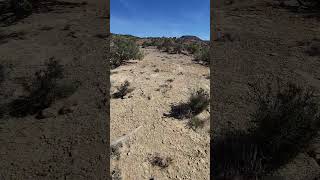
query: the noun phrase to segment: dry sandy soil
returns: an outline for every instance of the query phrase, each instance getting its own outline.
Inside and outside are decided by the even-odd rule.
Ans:
[[[106,179],[108,164],[106,150],[107,107],[103,107],[101,100],[105,98],[98,90],[97,83],[102,89],[106,89],[107,77],[105,54],[106,39],[106,2],[98,0],[93,0],[84,5],[72,7],[60,6],[53,7],[53,11],[45,13],[34,14],[9,26],[0,26],[0,62],[4,67],[4,81],[1,85],[1,104],[4,104],[21,95],[25,95],[20,80],[26,77],[33,77],[36,71],[44,68],[44,63],[53,57],[64,66],[65,82],[78,82],[79,87],[70,97],[58,100],[51,106],[45,110],[45,119],[38,119],[33,116],[28,116],[21,118],[14,118],[7,115],[0,119],[0,160],[0,179]],[[66,113],[58,114],[62,108],[67,109]]]
[[[211,86],[212,90],[212,113],[211,118],[215,133],[218,134],[224,129],[230,126],[239,129],[245,129],[250,125],[249,120],[249,113],[252,112],[251,104],[246,100],[248,89],[247,83],[257,81],[268,81],[260,78],[271,74],[286,81],[292,81],[302,85],[310,85],[320,91],[320,38],[319,13],[294,12],[295,7],[279,7],[275,1],[267,0],[258,0],[254,1],[242,0],[236,0],[232,1],[215,1],[214,8],[211,6],[212,24],[212,31],[215,28],[226,36],[223,41],[212,41],[212,57],[211,74],[212,82]],[[307,153],[302,153],[299,157],[281,171],[281,174],[288,179],[313,179],[320,175],[320,167],[314,158],[308,156]],[[294,5],[294,1],[284,1],[288,5]],[[319,145],[313,151],[320,152]]]
[[[145,54],[144,60],[133,60],[128,64],[115,69],[111,71],[111,83],[112,87],[111,92],[116,92],[116,87],[120,86],[125,80],[129,81],[134,89],[131,93],[127,94],[124,99],[111,99],[111,142],[141,126],[119,149],[118,159],[114,158],[111,162],[111,168],[120,172],[123,180],[136,179],[209,179],[209,108],[197,116],[202,119],[207,119],[205,127],[195,131],[187,127],[186,120],[180,121],[170,117],[166,117],[162,114],[170,112],[170,105],[187,101],[191,93],[195,90],[203,88],[209,93],[209,68],[199,64],[194,63],[191,56],[181,55],[173,55],[161,52],[154,48],[142,49]],[[163,157],[168,157],[172,159],[172,163],[166,168],[162,168],[150,165],[149,158],[157,153]]]

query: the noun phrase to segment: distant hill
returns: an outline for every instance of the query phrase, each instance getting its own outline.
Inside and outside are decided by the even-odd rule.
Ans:
[[[180,37],[169,37],[175,39],[179,41],[184,44],[197,43],[199,43],[205,45],[209,45],[209,41],[203,40],[200,38],[196,36],[190,35],[184,35]],[[137,42],[140,46],[143,42],[149,42],[153,40],[158,40],[164,38],[170,38],[168,37],[139,37],[131,35],[118,34],[110,33],[114,36],[120,36],[129,38],[137,40]]]
[[[186,35],[185,36],[181,36],[179,39],[191,41],[203,41],[203,40],[196,36]]]
[[[196,36],[188,35],[183,35],[185,36],[181,36],[181,37],[177,39],[179,40],[183,43],[186,44],[195,43],[208,44],[209,41],[207,41],[203,40]]]

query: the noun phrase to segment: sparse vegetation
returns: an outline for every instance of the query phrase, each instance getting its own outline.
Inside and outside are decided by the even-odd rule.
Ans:
[[[306,147],[315,136],[320,128],[319,103],[319,99],[314,94],[314,90],[311,88],[304,88],[290,82],[288,83],[282,83],[273,84],[269,82],[265,86],[261,85],[250,85],[253,93],[253,98],[257,105],[257,109],[252,116],[254,126],[251,130],[254,135],[264,147],[265,154],[269,155],[268,163],[272,169],[288,162]]]
[[[204,89],[200,88],[199,90],[191,94],[191,95],[188,102],[186,103],[179,103],[181,104],[171,106],[171,110],[169,114],[169,116],[179,119],[190,118],[200,113],[204,110],[206,109],[209,104],[209,96],[208,94]]]
[[[187,124],[189,128],[194,129],[192,130],[197,130],[199,128],[203,128],[205,124],[205,120],[202,120],[197,117],[192,117],[188,122]]]
[[[128,38],[120,36],[113,36],[111,46],[110,52],[111,56],[111,61],[110,59],[111,67],[112,69],[116,68],[126,63],[128,60],[133,59],[137,59],[141,60],[143,57],[143,55],[135,41],[131,38]]]
[[[160,39],[156,42],[153,44],[157,46],[157,50],[158,49],[171,54],[181,54],[184,49],[183,44],[178,42],[178,40],[173,38],[164,38]]]
[[[166,52],[170,53],[171,51],[171,49],[173,49],[174,42],[173,39],[169,38],[165,38],[161,44],[160,43],[160,47],[159,49],[164,51],[165,52]]]
[[[146,41],[142,43],[142,46],[143,48],[151,46],[157,46],[157,42],[156,44],[157,41],[156,40],[152,40],[150,41]]]
[[[320,120],[318,102],[312,90],[307,88],[305,89],[292,83],[280,84],[275,85],[269,82],[265,85],[250,84],[252,92],[251,96],[258,107],[252,116],[253,126],[247,132],[243,131],[237,131],[218,137],[213,140],[213,154],[214,176],[228,176],[249,175],[256,176],[265,175],[277,169],[281,166],[287,163],[295,157],[307,147],[309,143],[315,136],[319,130]]]
[[[40,70],[35,73],[35,77],[32,81],[30,85],[24,84],[24,88],[28,93],[28,95],[19,97],[11,102],[7,105],[8,109],[10,115],[14,117],[23,117],[28,115],[32,115],[40,113],[44,109],[49,107],[55,100],[67,97],[74,93],[78,87],[74,84],[61,84],[57,82],[63,78],[63,66],[58,63],[59,62],[53,59],[55,58],[51,58],[47,64],[45,70]]]
[[[40,0],[5,0],[1,2],[0,3],[0,22],[9,25],[18,21],[30,15],[35,12],[35,13],[52,11],[53,9],[52,7],[62,6],[67,7],[77,7],[87,4],[84,2],[79,3],[73,2],[62,1],[56,0],[48,0],[44,1]]]
[[[209,49],[208,47],[204,47],[202,48],[198,51],[196,51],[194,58],[195,61],[200,62],[205,64],[209,64],[210,62],[210,56]]]
[[[200,45],[195,43],[190,43],[192,44],[186,45],[186,49],[190,54],[194,54],[198,53],[201,49],[201,46]]]
[[[117,160],[121,159],[120,158],[121,153],[120,150],[121,146],[122,148],[122,143],[118,143],[120,144],[117,144],[113,146],[110,147],[111,158],[113,158]]]
[[[178,43],[175,43],[173,46],[173,47],[170,53],[175,54],[181,54],[183,50],[184,49],[182,44]]]
[[[133,91],[133,89],[132,88],[128,88],[130,87],[130,83],[127,81],[124,82],[124,83],[120,85],[117,89],[117,92],[113,94],[113,98],[121,98],[123,99],[125,95]]]
[[[192,111],[193,115],[196,115],[200,113],[204,110],[206,109],[210,102],[209,95],[204,89],[200,88],[199,90],[191,94],[191,96],[189,100],[189,105]]]
[[[166,157],[160,156],[160,154],[159,153],[155,153],[154,155],[149,158],[149,162],[152,164],[150,165],[157,166],[163,169],[168,167],[172,162],[173,161],[170,157]]]

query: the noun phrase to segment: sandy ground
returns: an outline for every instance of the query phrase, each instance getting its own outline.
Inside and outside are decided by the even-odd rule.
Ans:
[[[178,104],[176,103],[187,101],[191,92],[201,87],[205,89],[209,92],[209,68],[192,62],[192,57],[184,55],[172,55],[161,52],[153,48],[142,49],[145,54],[144,60],[133,60],[128,64],[112,70],[111,81],[112,87],[111,92],[116,92],[115,88],[126,80],[130,82],[134,90],[123,99],[111,99],[111,142],[132,131],[137,127],[142,126],[125,144],[120,150],[121,154],[119,160],[112,159],[112,169],[118,168],[121,172],[123,180],[140,179],[209,179],[209,120],[207,120],[205,128],[194,131],[186,126],[187,120],[180,121],[175,119],[163,116],[163,113],[169,113],[171,103]],[[166,168],[153,167],[148,160],[148,157],[158,152],[161,156],[173,158],[173,162]],[[209,109],[198,115],[202,119],[209,119]]]
[[[44,119],[36,119],[33,115],[22,118],[15,118],[6,116],[0,120],[0,160],[0,179],[106,179],[108,163],[106,153],[106,118],[106,108],[101,108],[101,101],[104,97],[99,92],[96,84],[100,84],[101,88],[106,88],[107,79],[106,62],[104,56],[106,39],[96,37],[97,34],[106,34],[105,1],[89,1],[87,5],[72,8],[62,7],[56,7],[53,11],[46,13],[34,14],[10,26],[0,28],[1,34],[17,33],[22,35],[17,38],[7,38],[0,42],[0,62],[5,68],[5,79],[1,87],[1,105],[25,93],[18,80],[25,77],[32,77],[37,70],[44,68],[44,63],[52,57],[61,62],[64,67],[65,80],[80,82],[80,86],[72,96],[56,101],[52,106],[45,110],[49,115]],[[69,108],[72,112],[62,115],[57,112],[63,107]]]
[[[320,83],[320,54],[314,55],[307,53],[312,47],[316,47],[320,48],[320,32],[319,19],[316,14],[294,12],[292,8],[282,8],[275,4],[277,1],[263,0],[252,1],[244,0],[236,1],[217,1],[214,5],[216,9],[211,9],[212,17],[212,25],[215,24],[217,29],[224,34],[228,34],[232,37],[223,41],[212,41],[212,64],[211,68],[212,92],[212,124],[214,124],[214,131],[217,135],[224,129],[231,126],[237,129],[245,129],[250,125],[249,121],[252,110],[251,105],[246,99],[248,91],[247,83],[257,81],[268,81],[264,77],[271,74],[286,81],[292,81],[304,86],[309,85],[314,87],[319,91]],[[320,173],[320,168],[314,159],[303,153],[281,173],[288,178],[299,180],[316,178]],[[295,1],[285,1],[287,5],[291,4]],[[210,28],[214,29],[214,25]]]

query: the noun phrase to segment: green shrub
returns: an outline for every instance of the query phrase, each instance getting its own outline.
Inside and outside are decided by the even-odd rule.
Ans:
[[[63,78],[63,66],[61,65],[55,60],[52,57],[47,64],[45,70],[40,70],[35,73],[35,77],[32,82],[29,86],[23,86],[28,93],[28,95],[19,97],[8,104],[9,115],[16,117],[23,117],[29,115],[33,115],[39,113],[44,109],[49,107],[55,100],[69,96],[75,92],[77,88],[74,84],[70,85],[61,85],[57,82]]]
[[[142,47],[156,46],[157,46],[156,41],[154,40],[150,40],[152,41],[146,41],[142,43]]]
[[[212,145],[213,149],[212,165],[214,170],[213,175],[221,178],[225,177],[244,176],[255,176],[268,175],[297,156],[298,153],[303,152],[304,148],[308,146],[310,141],[316,136],[320,126],[320,122],[318,101],[313,92],[310,88],[303,88],[291,83],[284,83],[281,88],[279,84],[274,84],[269,82],[266,84],[250,84],[251,96],[258,107],[252,115],[253,125],[247,132],[243,131],[239,131],[229,132],[225,135],[221,135],[213,139]]]
[[[163,47],[161,48],[165,51],[163,52],[168,52],[169,53],[170,52],[174,42],[173,41],[172,39],[168,38],[166,38],[163,42],[161,46]]]
[[[164,40],[162,37],[161,39],[154,40],[156,41],[154,43],[158,50],[161,50],[163,48],[162,44],[163,46]]]
[[[143,57],[143,55],[135,41],[133,39],[119,36],[114,36],[112,39],[112,43],[110,51],[111,55],[111,68],[113,69],[122,65],[127,61],[131,59],[137,59],[141,60]]]
[[[142,46],[143,48],[151,46],[150,45],[150,43],[146,41],[142,43]]]
[[[172,51],[169,53],[177,54],[181,54],[183,50],[183,48],[182,44],[176,43],[174,43],[173,46]]]
[[[175,54],[181,54],[184,49],[184,47],[181,42],[180,44],[177,39],[171,38],[165,38],[155,41],[154,45],[157,46],[157,49],[168,53]]]
[[[199,52],[201,48],[201,46],[195,43],[190,43],[192,44],[186,45],[186,50],[191,54],[195,54]]]
[[[207,47],[203,47],[202,49],[201,47],[201,50],[196,52],[194,58],[195,61],[201,62],[205,64],[209,64],[210,62],[210,54],[209,50],[211,50]]]
[[[273,84],[269,82],[265,85],[257,84],[250,84],[252,91],[252,96],[257,105],[257,109],[252,115],[254,126],[251,130],[254,135],[264,147],[265,153],[270,157],[268,160],[268,164],[270,164],[270,168],[274,168],[286,163],[296,156],[300,152],[304,149],[315,136],[319,130],[320,126],[319,105],[319,99],[315,97],[314,92],[311,88],[304,88],[290,82],[282,84]]]

